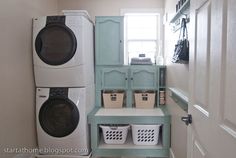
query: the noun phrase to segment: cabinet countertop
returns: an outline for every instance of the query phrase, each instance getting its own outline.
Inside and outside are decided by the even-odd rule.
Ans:
[[[129,108],[116,109],[100,108],[95,115],[96,116],[164,116],[164,115],[163,111],[159,108],[149,109],[145,109]]]

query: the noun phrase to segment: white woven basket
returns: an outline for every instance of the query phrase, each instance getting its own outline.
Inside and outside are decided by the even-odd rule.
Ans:
[[[135,94],[134,92],[135,100],[135,107],[138,108],[154,108],[155,102],[155,97],[156,93],[154,92],[136,92]]]
[[[159,135],[159,130],[161,125],[131,125],[132,127],[132,131],[133,143],[136,145],[156,145],[158,143]]]
[[[100,125],[100,128],[101,126],[103,132],[104,142],[107,144],[124,144],[126,140],[129,127],[130,127],[129,125],[121,126],[108,126]]]
[[[124,93],[122,92],[116,92],[118,93],[112,92],[103,92],[103,97],[104,107],[107,108],[122,108],[123,104]]]

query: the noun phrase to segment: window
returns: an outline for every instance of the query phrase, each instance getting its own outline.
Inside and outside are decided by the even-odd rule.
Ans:
[[[131,58],[138,58],[142,57],[149,58],[151,59],[152,63],[156,63],[156,58],[157,56],[161,56],[160,47],[160,37],[161,39],[160,30],[160,13],[128,13],[128,12],[124,14],[125,18],[125,28],[124,32],[125,36],[125,62],[129,64],[131,60]]]

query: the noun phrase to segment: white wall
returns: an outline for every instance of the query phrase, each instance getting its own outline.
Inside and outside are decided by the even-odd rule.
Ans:
[[[32,17],[50,14],[56,14],[58,9],[57,0],[1,0],[0,3],[0,72],[0,157],[3,158],[13,157],[14,154],[4,154],[3,149],[7,147],[21,147],[32,148],[36,147],[35,117],[35,94],[34,90],[35,88],[33,75],[31,39],[32,35]]]
[[[115,16],[120,15],[120,9],[125,8],[133,8],[131,9],[138,8],[153,8],[164,8],[164,0],[117,0],[58,0],[59,12],[61,12],[61,10],[70,9],[76,9],[87,10],[91,16],[92,20],[96,19],[93,17],[98,16]]]
[[[184,64],[175,64],[171,62],[171,59],[173,55],[174,49],[174,47],[179,36],[179,31],[178,31],[174,33],[172,30],[172,26],[170,26],[168,21],[165,26],[165,59],[167,66],[167,86],[169,87],[173,87],[178,88],[187,93],[188,93],[188,65]],[[187,156],[187,126],[181,121],[181,117],[187,115],[187,113],[180,108],[168,95],[167,98],[167,105],[172,117],[171,128],[171,149],[172,149],[175,156],[175,158],[186,158]],[[166,0],[165,3],[165,12],[167,16],[167,20],[170,21],[171,17],[175,14],[175,5],[177,2],[177,0]]]

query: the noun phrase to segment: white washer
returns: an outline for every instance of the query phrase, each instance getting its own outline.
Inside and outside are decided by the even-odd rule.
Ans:
[[[78,15],[80,16],[74,16],[70,15],[68,16],[62,15],[64,16],[51,16],[35,18],[33,20],[33,59],[36,87],[83,87],[92,83],[94,83],[94,55],[93,24],[88,18],[88,16]]]
[[[39,153],[45,155],[88,155],[90,151],[90,143],[89,128],[87,122],[87,114],[92,110],[94,103],[94,86],[90,86],[86,88],[36,88],[36,114],[37,134],[39,150]]]

